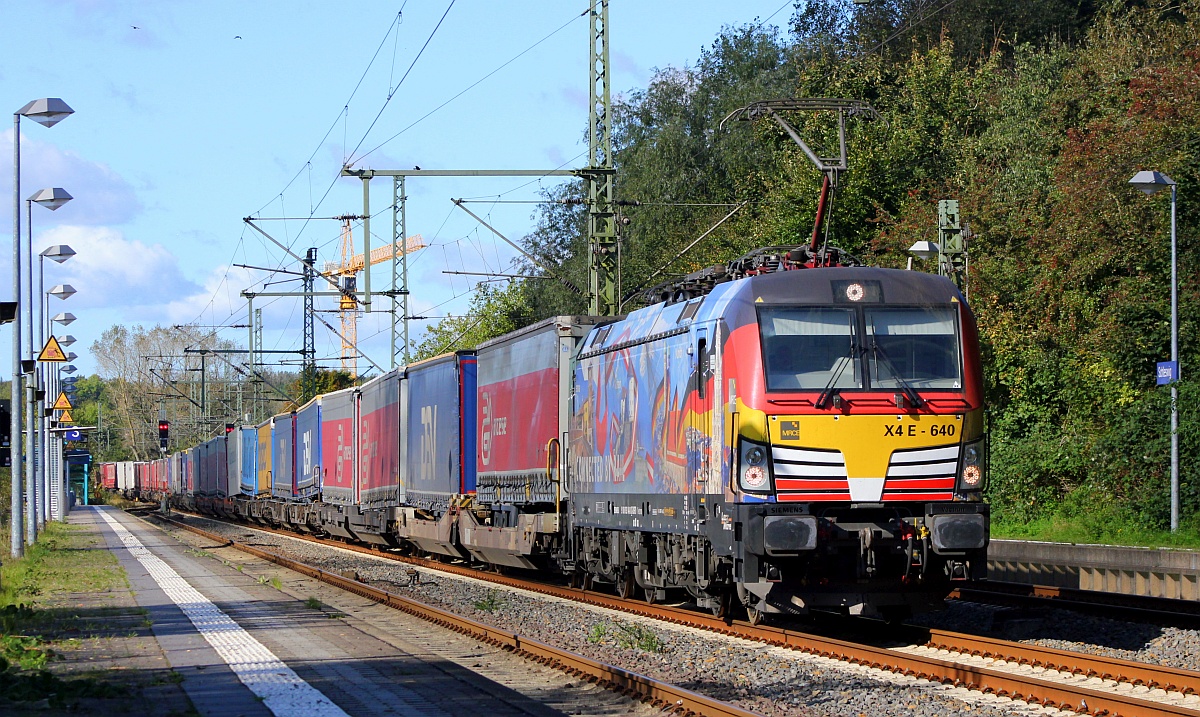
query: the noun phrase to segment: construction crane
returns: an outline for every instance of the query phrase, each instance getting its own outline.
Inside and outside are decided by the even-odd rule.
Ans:
[[[357,379],[357,319],[360,313],[354,294],[357,290],[357,274],[371,266],[390,260],[395,256],[411,253],[425,247],[422,236],[418,234],[397,242],[372,249],[368,262],[362,253],[354,254],[351,221],[357,217],[341,216],[342,227],[341,242],[341,263],[327,262],[324,267],[325,274],[337,275],[339,285],[344,293],[339,300],[342,339],[341,368]]]

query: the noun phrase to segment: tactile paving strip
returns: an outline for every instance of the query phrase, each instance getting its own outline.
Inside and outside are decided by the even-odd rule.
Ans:
[[[309,684],[225,613],[184,580],[177,572],[147,549],[137,537],[103,510],[98,510],[101,516],[115,532],[124,545],[179,608],[242,682],[278,717],[348,717],[345,712],[318,690]]]

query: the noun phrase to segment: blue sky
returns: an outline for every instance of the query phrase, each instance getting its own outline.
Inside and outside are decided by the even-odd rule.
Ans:
[[[33,207],[34,249],[67,242],[79,255],[62,266],[47,264],[47,285],[69,282],[79,293],[51,307],[80,317],[70,328],[82,373],[96,369],[87,349],[109,326],[193,323],[221,326],[246,323],[243,290],[261,290],[267,273],[232,267],[235,263],[296,269],[296,262],[243,224],[246,216],[306,218],[362,213],[361,181],[337,176],[348,157],[356,167],[382,169],[544,169],[586,165],[588,27],[585,0],[342,2],[229,2],[62,0],[8,4],[0,34],[6,53],[0,76],[4,99],[14,111],[37,97],[62,97],[77,113],[51,129],[22,120],[22,200],[42,187],[65,187],[76,199],[55,213]],[[408,182],[408,228],[429,246],[411,258],[412,314],[438,316],[464,312],[473,281],[444,271],[503,271],[513,252],[450,202],[452,198],[531,200],[556,179],[417,179]],[[782,0],[658,2],[615,0],[610,4],[612,84],[615,93],[644,88],[656,69],[691,65],[725,26],[762,23],[785,26],[794,9]],[[338,259],[337,221],[264,221],[259,225],[299,253],[315,245],[321,262]],[[264,348],[293,349],[301,345],[301,301],[281,298],[264,307]],[[469,207],[514,240],[531,230],[534,205],[476,202]],[[387,314],[369,314],[359,321],[359,343],[378,364],[388,364]],[[12,128],[0,130],[0,216],[11,235]],[[336,357],[341,342],[317,323],[317,357]],[[391,182],[372,182],[373,213],[391,204]],[[389,211],[372,222],[373,246],[390,241]],[[0,285],[11,287],[11,244],[0,255]],[[387,286],[389,265],[374,268],[373,289]],[[246,330],[229,328],[219,335],[245,346]],[[270,290],[299,289],[296,282],[270,286]],[[355,244],[362,250],[361,226],[354,226]],[[9,346],[10,331],[2,329],[0,345]],[[415,339],[426,322],[413,322]]]

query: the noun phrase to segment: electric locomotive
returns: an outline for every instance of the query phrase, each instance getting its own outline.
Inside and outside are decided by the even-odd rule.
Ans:
[[[722,612],[734,597],[755,621],[771,613],[801,614],[813,609],[896,618],[940,605],[954,582],[985,577],[990,514],[981,497],[986,471],[982,376],[976,323],[960,292],[947,278],[919,272],[851,266],[820,266],[802,249],[778,255],[772,269],[711,286],[709,291],[637,310],[618,322],[594,329],[582,343],[575,366],[570,429],[570,516],[574,566],[586,578],[613,583],[622,595],[640,588],[651,601],[672,587],[687,588],[701,605]]]

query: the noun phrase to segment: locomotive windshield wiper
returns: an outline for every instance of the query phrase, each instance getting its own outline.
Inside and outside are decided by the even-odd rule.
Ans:
[[[857,353],[857,345],[852,341],[849,351],[846,355],[838,359],[837,366],[828,382],[817,399],[815,406],[819,409],[824,409],[827,404],[838,391],[835,385],[844,371],[846,367],[852,363]]]
[[[881,359],[883,363],[889,370],[908,400],[911,406],[916,407],[923,405],[923,401],[910,384],[905,380],[887,354],[877,341],[874,324],[872,322],[871,345],[871,349],[872,353],[877,359]]]

